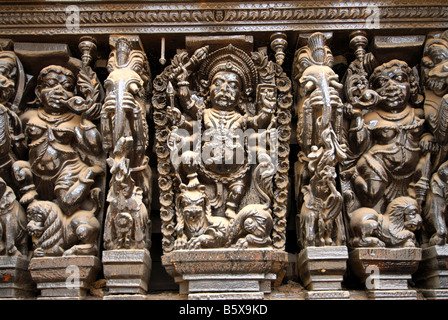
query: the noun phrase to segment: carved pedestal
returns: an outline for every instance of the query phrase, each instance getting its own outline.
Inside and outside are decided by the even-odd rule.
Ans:
[[[35,283],[32,280],[28,269],[29,263],[29,259],[17,256],[2,256],[0,259],[0,298],[30,298],[35,296],[37,292]]]
[[[96,279],[97,275],[101,268],[101,262],[99,258],[95,256],[64,256],[60,257],[51,257],[33,258],[30,263],[29,269],[33,280],[35,281],[40,292],[39,299],[80,299],[85,298],[91,285]]]
[[[361,281],[365,283],[367,289],[369,299],[383,300],[390,299],[395,300],[399,299],[406,300],[412,300],[417,299],[417,291],[408,288],[408,280],[412,279],[412,274],[416,272],[422,255],[420,248],[357,248],[349,252],[349,265],[352,271]]]
[[[151,258],[149,253],[146,249],[136,250],[109,250],[103,251],[102,259],[104,276],[107,281],[107,286],[109,289],[109,295],[104,297],[104,299],[111,299],[124,298],[117,295],[126,295],[126,299],[143,299],[148,289],[148,284],[151,271]]]
[[[427,299],[448,299],[448,245],[442,246],[432,246],[422,249],[422,260],[417,271],[414,275],[413,278],[417,286]]]
[[[342,290],[341,283],[346,269],[346,265],[348,257],[348,252],[346,246],[339,246],[331,247],[328,246],[324,247],[308,247],[301,251],[298,257],[298,268],[300,277],[305,287],[309,290],[306,294],[306,299],[349,299],[350,295],[348,291]]]
[[[279,273],[286,267],[288,259],[288,253],[270,249],[249,249],[245,250],[225,249],[204,249],[200,250],[177,250],[162,256],[162,263],[168,272],[175,280],[179,284],[180,294],[187,294],[189,300],[220,299],[224,300],[229,299],[263,299],[265,293],[270,293],[272,282],[276,280]]]

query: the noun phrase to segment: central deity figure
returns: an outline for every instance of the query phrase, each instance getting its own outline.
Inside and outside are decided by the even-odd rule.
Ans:
[[[274,187],[273,180],[277,167],[277,116],[278,96],[290,88],[290,82],[276,82],[282,74],[281,68],[268,61],[266,53],[262,51],[250,54],[230,44],[210,53],[208,46],[199,48],[190,57],[186,51],[175,56],[172,63],[154,82],[154,88],[161,94],[156,94],[153,103],[160,100],[163,104],[155,103],[155,123],[160,126],[156,136],[159,141],[166,139],[166,145],[170,150],[170,159],[175,171],[173,175],[174,182],[173,199],[175,203],[176,223],[173,227],[177,235],[173,249],[192,249],[236,246],[241,248],[252,247],[265,247],[272,244],[271,234],[274,224],[271,207],[274,202]],[[159,179],[159,185],[164,192],[169,180],[166,176]],[[168,206],[169,197],[162,192],[162,205]],[[159,156],[165,156],[163,143],[157,148]],[[164,160],[159,159],[159,170],[165,171]],[[164,110],[165,115],[156,110]]]
[[[255,163],[251,156],[247,145],[255,147],[256,141],[251,139],[257,138],[255,130],[261,128],[267,128],[273,117],[275,105],[275,96],[273,88],[267,89],[260,93],[264,99],[265,104],[257,116],[249,116],[245,108],[246,103],[253,91],[253,87],[258,78],[254,63],[244,52],[230,45],[209,55],[198,72],[202,83],[210,86],[205,101],[189,91],[187,78],[190,72],[183,66],[182,71],[178,76],[179,100],[181,105],[185,111],[198,121],[197,125],[204,126],[202,140],[204,140],[201,151],[202,159],[199,163],[202,172],[210,179],[217,182],[218,187],[217,198],[212,202],[219,207],[222,199],[222,184],[227,184],[229,192],[227,196],[225,216],[234,219],[238,205],[247,190],[248,178],[247,173],[251,164]],[[204,48],[196,54],[204,54],[206,49]],[[248,133],[249,128],[254,129]],[[198,142],[193,141],[193,145]],[[244,139],[248,137],[249,141]]]

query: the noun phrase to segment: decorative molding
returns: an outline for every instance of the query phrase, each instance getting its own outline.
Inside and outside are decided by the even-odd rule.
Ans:
[[[444,0],[435,0],[422,2],[415,0],[396,1],[392,4],[388,1],[365,1],[360,3],[356,1],[289,1],[283,0],[275,3],[266,1],[230,2],[160,2],[124,4],[113,3],[67,1],[63,3],[41,3],[33,2],[18,4],[14,2],[0,4],[0,35],[11,35],[88,34],[163,33],[236,32],[275,31],[304,31],[344,29],[349,30],[366,28],[366,21],[372,14],[371,7],[379,7],[380,29],[416,28],[445,28],[448,22],[448,8]],[[66,28],[66,22],[71,13],[65,10],[72,5],[79,7],[79,28]]]

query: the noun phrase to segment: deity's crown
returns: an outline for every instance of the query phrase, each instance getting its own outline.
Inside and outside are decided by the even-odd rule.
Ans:
[[[206,80],[210,83],[214,76],[221,71],[227,71],[235,73],[240,77],[242,84],[242,90],[248,97],[253,91],[258,82],[258,72],[252,59],[242,50],[230,44],[227,46],[217,50],[208,55],[206,59],[203,62],[200,68],[199,73],[200,78]]]

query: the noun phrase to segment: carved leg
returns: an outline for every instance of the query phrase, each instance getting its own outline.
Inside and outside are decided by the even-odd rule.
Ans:
[[[66,214],[73,213],[87,197],[90,191],[91,185],[95,182],[94,178],[98,175],[105,173],[100,166],[85,167],[81,169],[78,175],[74,174],[72,170],[75,170],[68,165],[57,180],[55,191],[59,204]]]
[[[23,205],[27,205],[37,198],[38,194],[37,195],[36,187],[33,180],[33,175],[31,169],[30,163],[27,161],[16,161],[13,165],[13,171],[14,179],[18,184],[20,188],[20,192],[22,196],[19,202]]]
[[[236,180],[236,181],[229,185],[229,193],[227,198],[225,215],[229,218],[235,218],[237,209],[245,192],[245,188],[247,187],[246,182],[245,176],[244,178]]]

